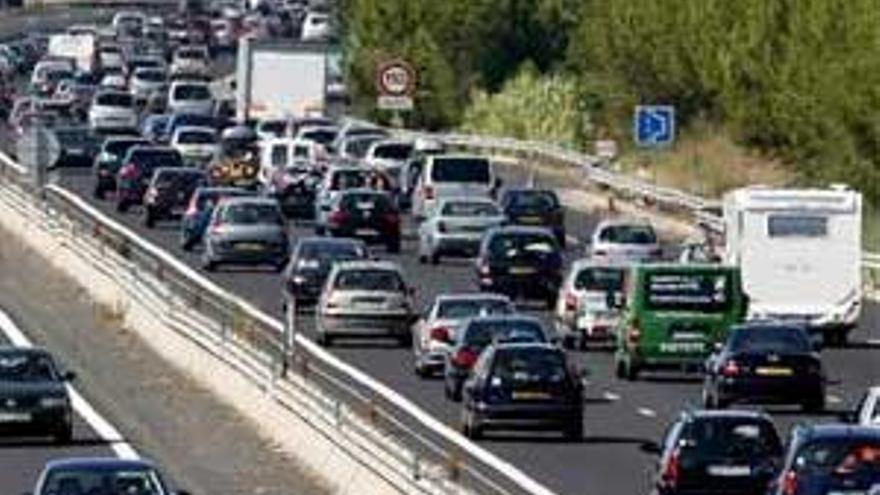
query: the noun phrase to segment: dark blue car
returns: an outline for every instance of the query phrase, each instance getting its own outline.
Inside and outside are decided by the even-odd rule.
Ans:
[[[191,197],[189,204],[183,216],[181,226],[181,247],[186,251],[191,250],[202,241],[203,236],[210,220],[214,207],[221,199],[230,197],[253,196],[253,192],[239,188],[225,187],[198,187]]]
[[[72,458],[51,461],[47,464],[38,479],[33,494],[37,495],[79,495],[91,493],[123,494],[134,493],[141,495],[187,495],[182,491],[172,492],[156,467],[151,462],[140,460],[127,460],[115,458]]]
[[[560,246],[564,249],[566,241],[565,216],[564,209],[555,191],[548,189],[526,188],[510,188],[505,191],[498,202],[512,225],[535,226],[540,226],[550,229],[555,235]]]
[[[160,138],[168,141],[174,134],[175,130],[181,127],[202,127],[217,128],[219,122],[213,116],[201,114],[180,113],[173,115],[169,118]]]

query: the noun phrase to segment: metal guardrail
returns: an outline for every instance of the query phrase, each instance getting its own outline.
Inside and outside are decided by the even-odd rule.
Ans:
[[[278,320],[221,287],[164,250],[141,238],[138,234],[93,207],[76,194],[58,185],[49,185],[41,191],[28,184],[26,169],[0,152],[0,196],[16,198],[17,209],[39,216],[42,223],[51,223],[55,233],[77,246],[77,252],[95,261],[92,265],[124,284],[135,299],[146,302],[167,325],[214,353],[272,395],[277,400],[351,455],[381,474],[403,493],[472,493],[506,495],[552,495],[551,491],[509,463],[473,443],[396,392],[338,358],[296,332],[296,311],[288,311],[286,321]]]

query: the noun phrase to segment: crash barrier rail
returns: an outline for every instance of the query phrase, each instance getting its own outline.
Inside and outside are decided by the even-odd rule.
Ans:
[[[397,134],[414,138],[421,137],[440,141],[453,148],[490,156],[501,156],[513,158],[524,163],[543,164],[555,167],[574,169],[580,172],[585,181],[610,191],[619,197],[638,201],[646,206],[652,206],[667,212],[685,215],[696,224],[712,232],[719,233],[723,230],[720,201],[695,195],[676,189],[655,184],[610,170],[604,161],[598,157],[552,144],[501,137],[448,133],[425,133],[398,129]],[[862,265],[868,290],[880,295],[880,253],[863,252]]]
[[[339,359],[296,331],[304,317],[289,307],[283,322],[217,285],[192,268],[92,206],[76,194],[54,183],[40,189],[29,184],[27,170],[0,152],[0,201],[6,202],[63,241],[98,270],[125,287],[128,298],[150,308],[154,315],[168,326],[227,363],[356,460],[385,479],[402,493],[472,493],[506,495],[549,495],[553,493],[510,464],[468,440],[391,389]],[[125,307],[113,309],[124,314]]]

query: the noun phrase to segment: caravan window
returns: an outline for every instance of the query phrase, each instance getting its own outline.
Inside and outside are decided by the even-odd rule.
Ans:
[[[823,237],[827,236],[827,217],[815,216],[771,215],[768,219],[768,233],[771,238],[778,237]]]
[[[279,167],[287,165],[288,159],[288,149],[287,145],[280,144],[272,146],[271,155],[271,162],[273,167]]]

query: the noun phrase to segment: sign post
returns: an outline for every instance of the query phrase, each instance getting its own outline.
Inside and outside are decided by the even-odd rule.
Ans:
[[[416,88],[416,75],[412,66],[404,60],[397,59],[380,63],[377,69],[377,78],[376,82],[378,94],[377,99],[377,109],[392,111],[392,125],[401,128],[403,124],[400,112],[413,110],[414,104],[413,96]]]

